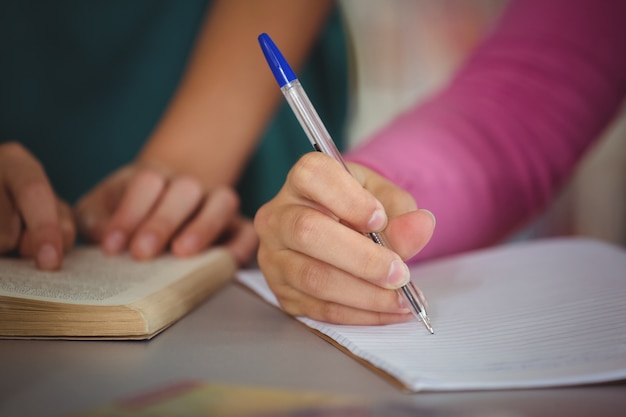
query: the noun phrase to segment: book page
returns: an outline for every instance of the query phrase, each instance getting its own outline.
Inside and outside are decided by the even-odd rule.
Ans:
[[[436,334],[430,335],[418,321],[388,326],[347,326],[333,325],[304,318],[297,318],[308,326],[329,337],[346,350],[395,378],[411,391],[528,388],[613,381],[626,378],[626,251],[608,244],[584,239],[554,239],[514,244],[426,263],[412,268],[412,279],[424,292],[429,302],[429,313]],[[259,271],[242,271],[237,278],[272,304],[278,305]]]
[[[0,258],[0,296],[15,297],[37,300],[78,304],[100,305],[127,304],[165,287],[202,266],[222,253],[218,251],[210,251],[192,258],[181,259],[167,253],[149,262],[140,262],[133,260],[129,254],[114,256],[106,256],[99,247],[76,247],[65,257],[61,271],[41,271],[36,268],[33,259]]]

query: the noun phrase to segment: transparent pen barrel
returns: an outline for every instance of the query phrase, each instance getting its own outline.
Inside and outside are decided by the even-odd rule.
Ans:
[[[348,170],[341,154],[333,142],[331,137],[326,128],[301,85],[299,81],[296,80],[283,86],[281,89],[287,101],[298,119],[308,138],[315,150],[322,152],[332,157],[338,161]]]

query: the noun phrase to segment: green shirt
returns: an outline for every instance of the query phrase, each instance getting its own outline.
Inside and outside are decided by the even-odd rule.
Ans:
[[[4,0],[0,7],[0,141],[16,140],[24,144],[42,162],[59,197],[72,203],[110,173],[133,159],[154,128],[175,91],[208,6],[205,0],[130,0],[88,1]],[[251,215],[278,191],[290,166],[304,153],[311,150],[309,143],[288,106],[283,103],[276,116],[270,123],[239,184],[244,213]],[[345,45],[340,20],[336,12],[329,21],[308,62],[299,77],[334,138],[341,145],[346,108],[346,70]]]

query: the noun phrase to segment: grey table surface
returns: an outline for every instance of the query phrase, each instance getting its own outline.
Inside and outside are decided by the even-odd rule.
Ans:
[[[338,393],[380,404],[406,404],[415,409],[415,415],[432,416],[589,416],[626,416],[626,383],[556,389],[430,393],[408,393],[313,333],[298,322],[262,301],[247,290],[234,283],[228,285],[174,325],[150,341],[71,341],[49,340],[0,340],[0,417],[63,416],[179,381],[197,380],[227,384]]]

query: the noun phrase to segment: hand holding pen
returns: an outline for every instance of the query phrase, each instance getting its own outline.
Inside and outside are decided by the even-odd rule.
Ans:
[[[267,35],[261,35],[259,39],[267,59],[281,88],[315,149],[322,153],[305,155],[291,170],[284,186],[277,196],[259,210],[255,219],[255,226],[260,236],[259,263],[271,287],[285,310],[293,315],[305,315],[315,319],[344,324],[380,324],[404,321],[415,315],[433,333],[422,295],[411,283],[408,269],[403,261],[418,252],[431,237],[435,220],[429,212],[417,209],[414,201],[408,194],[367,168],[356,165],[346,165],[293,73]],[[381,232],[383,228],[394,250],[392,251]]]

